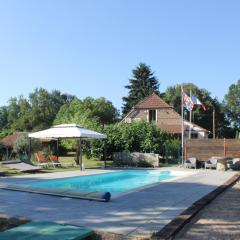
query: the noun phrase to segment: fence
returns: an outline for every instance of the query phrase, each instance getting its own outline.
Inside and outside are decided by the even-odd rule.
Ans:
[[[207,160],[211,157],[213,156],[220,157],[227,157],[231,158],[236,157],[240,157],[240,140],[238,139],[193,139],[189,140],[185,140],[185,159],[192,157],[196,157],[198,160],[203,161]]]

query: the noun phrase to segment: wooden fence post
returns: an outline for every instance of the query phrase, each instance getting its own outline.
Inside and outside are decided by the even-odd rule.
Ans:
[[[227,148],[226,143],[226,138],[224,138],[224,157],[226,157],[226,146]]]

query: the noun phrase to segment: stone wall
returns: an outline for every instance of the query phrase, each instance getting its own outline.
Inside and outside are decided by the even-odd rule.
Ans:
[[[148,153],[143,153],[135,152],[131,153],[125,152],[115,152],[113,155],[113,161],[118,164],[116,165],[125,166],[138,166],[138,165],[140,162],[144,162],[148,163],[154,167],[158,167],[159,165],[159,156],[158,154]]]

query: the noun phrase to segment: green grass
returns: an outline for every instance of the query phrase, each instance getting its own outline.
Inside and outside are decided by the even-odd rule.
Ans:
[[[4,176],[10,176],[25,175],[30,173],[27,173],[19,172],[17,169],[11,168],[4,166],[0,165],[0,171],[3,171],[4,172]]]
[[[61,156],[60,155],[59,160],[63,165],[62,167],[55,167],[57,168],[52,167],[47,169],[45,168],[41,169],[40,171],[44,173],[59,172],[72,171],[81,169],[80,168],[80,166],[75,164],[74,158],[74,154],[72,153],[70,153],[66,156]],[[101,168],[103,163],[104,162],[97,159],[98,158],[93,158],[87,159],[86,156],[83,156],[83,159],[84,167],[87,169]],[[5,172],[5,176],[10,176],[25,175],[30,173],[25,173],[21,172],[16,169],[15,169],[0,165],[0,171],[4,171]],[[107,161],[107,166],[110,167],[114,164],[113,163],[112,161]],[[72,164],[72,166],[64,166],[64,164]]]

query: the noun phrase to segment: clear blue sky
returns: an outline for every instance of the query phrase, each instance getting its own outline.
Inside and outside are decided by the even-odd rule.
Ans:
[[[27,95],[37,87],[43,87],[49,90],[56,89],[75,95],[82,99],[87,96],[98,97],[103,96],[112,101],[118,109],[122,104],[122,97],[128,93],[124,88],[131,76],[131,71],[140,61],[149,64],[160,82],[160,91],[162,92],[169,86],[184,82],[192,82],[201,88],[205,88],[221,100],[227,92],[229,85],[240,79],[240,16],[240,0],[200,0],[196,1],[188,0],[88,0],[83,1],[79,0],[40,0],[36,1],[28,0],[0,0],[0,105],[4,105],[11,96]]]

